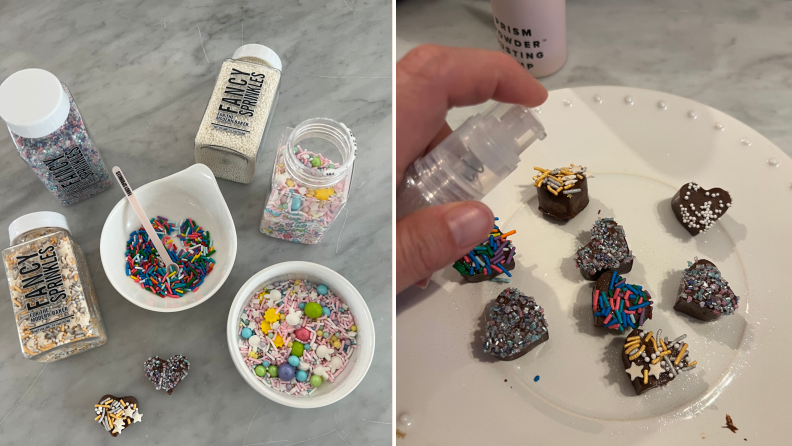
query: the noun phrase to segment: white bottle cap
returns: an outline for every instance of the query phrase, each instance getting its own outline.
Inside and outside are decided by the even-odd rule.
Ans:
[[[262,60],[270,66],[282,72],[282,64],[278,55],[271,49],[263,45],[257,44],[247,44],[238,48],[234,53],[232,57],[234,59],[240,59],[244,57],[250,57]]]
[[[24,215],[12,221],[8,228],[9,234],[9,240],[12,241],[17,237],[33,229],[48,227],[56,227],[65,229],[70,231],[66,218],[60,213],[45,211],[40,211]]]
[[[4,120],[11,131],[25,138],[39,138],[50,134],[63,125],[68,116],[70,108],[69,98],[57,77],[50,72],[40,69],[33,68],[19,71],[8,77],[0,86],[0,117]]]

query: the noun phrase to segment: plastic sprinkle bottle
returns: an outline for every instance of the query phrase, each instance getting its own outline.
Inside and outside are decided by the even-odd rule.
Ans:
[[[19,217],[11,223],[8,230],[12,246],[2,251],[19,338],[24,357],[41,362],[52,362],[105,344],[107,339],[96,296],[90,277],[87,264],[80,247],[73,241],[65,216],[54,212],[36,212]]]
[[[260,227],[261,232],[277,238],[308,244],[318,243],[346,204],[357,150],[356,141],[351,131],[342,123],[326,118],[312,118],[301,123],[295,128],[287,128],[282,135],[275,158],[270,191]],[[340,152],[341,159],[335,162],[321,154],[302,149],[300,141],[320,139],[330,143]]]
[[[5,121],[20,156],[37,174],[40,179],[62,205],[69,205],[83,201],[111,187],[110,176],[92,139],[74,100],[65,84],[61,83],[56,76],[42,69],[25,69],[12,74],[0,86],[0,116]]]
[[[252,182],[255,173],[257,156],[260,146],[266,138],[272,111],[276,105],[282,65],[278,55],[266,46],[249,43],[238,48],[231,58],[223,62],[211,97],[195,140],[195,162],[207,165],[217,177],[245,184]]]

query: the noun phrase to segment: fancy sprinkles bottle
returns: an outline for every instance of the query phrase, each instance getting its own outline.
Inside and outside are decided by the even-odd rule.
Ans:
[[[274,162],[270,191],[260,227],[261,232],[276,238],[308,244],[318,244],[347,202],[357,149],[356,141],[349,128],[342,123],[326,118],[312,118],[301,123],[293,129],[287,127],[281,138]],[[308,146],[320,145],[327,147],[329,141],[338,153],[311,151]]]
[[[263,45],[247,44],[237,49],[231,58],[224,61],[195,139],[195,162],[207,165],[217,177],[241,183],[248,184],[253,181],[259,149],[266,138],[271,116],[276,104],[282,67],[281,61],[275,52]]]
[[[10,224],[8,229],[11,246],[2,252],[19,341],[24,357],[41,362],[51,362],[106,344],[107,338],[96,295],[90,277],[88,267],[80,247],[73,240],[65,216],[54,212],[36,212],[19,217]]]
[[[88,132],[86,125],[68,88],[51,73],[40,69],[25,69],[12,74],[0,86],[0,116],[6,123],[18,153],[61,204],[65,206],[78,203],[110,188],[111,179],[102,159]]]

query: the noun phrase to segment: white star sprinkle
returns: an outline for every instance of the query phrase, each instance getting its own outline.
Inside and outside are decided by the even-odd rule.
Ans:
[[[136,409],[131,417],[134,421],[133,421],[134,423],[141,422],[142,414],[139,413],[137,409]]]
[[[134,412],[131,405],[128,405],[124,410],[124,416],[127,417],[132,417]]]
[[[113,433],[119,434],[125,427],[123,421],[124,420],[118,419],[113,422],[114,428],[112,432]]]
[[[643,376],[643,366],[641,366],[634,362],[632,362],[631,367],[625,370],[631,377],[631,381],[637,378],[642,378]]]
[[[665,371],[662,367],[660,362],[654,364],[650,364],[650,368],[648,374],[652,376],[655,376],[655,378],[660,379],[660,375],[661,373],[665,373]]]

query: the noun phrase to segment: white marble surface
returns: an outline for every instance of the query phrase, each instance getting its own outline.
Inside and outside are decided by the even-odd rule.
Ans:
[[[26,67],[49,69],[70,87],[108,166],[119,165],[137,186],[186,168],[193,163],[193,141],[222,60],[243,43],[264,43],[279,53],[284,65],[281,92],[269,138],[261,152],[255,181],[249,186],[218,180],[238,230],[239,248],[233,273],[215,297],[196,308],[175,314],[150,313],[127,302],[111,287],[101,267],[98,249],[100,232],[106,216],[122,195],[117,187],[78,205],[62,208],[17,155],[6,131],[0,132],[0,148],[5,151],[0,164],[0,247],[8,246],[7,226],[15,217],[29,212],[47,210],[65,213],[90,266],[109,337],[107,345],[48,365],[24,359],[20,352],[10,303],[0,304],[0,444],[103,444],[111,439],[93,420],[92,406],[102,394],[133,395],[139,399],[144,420],[111,441],[115,444],[384,445],[391,440],[391,197],[391,4],[390,0],[264,1],[183,0],[93,1],[62,2],[11,0],[0,3],[0,79]],[[366,299],[375,321],[377,341],[374,363],[360,386],[344,400],[323,409],[299,410],[279,406],[253,392],[233,368],[225,341],[225,324],[230,304],[239,287],[255,272],[271,264],[289,260],[309,260],[331,267],[349,279]],[[359,150],[346,222],[338,221],[320,245],[306,246],[268,238],[258,231],[277,138],[284,128],[318,115],[334,118],[348,124],[358,138]],[[156,390],[143,376],[143,361],[151,355],[167,356],[184,353],[193,364],[189,375],[171,396]],[[8,289],[2,286],[3,301],[8,299]]]
[[[792,31],[792,2],[783,0],[764,1],[674,0],[663,1],[637,0],[626,2],[618,0],[568,0],[567,5],[567,31],[568,61],[561,71],[540,80],[550,90],[569,87],[600,85],[628,86],[663,91],[692,99],[728,113],[766,136],[787,154],[792,156]],[[398,0],[397,5],[396,55],[397,60],[418,44],[427,43],[498,50],[489,0]],[[453,127],[456,115],[452,114],[450,121]]]

